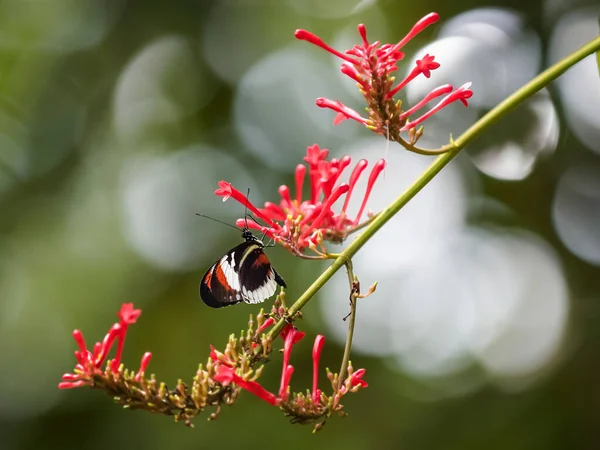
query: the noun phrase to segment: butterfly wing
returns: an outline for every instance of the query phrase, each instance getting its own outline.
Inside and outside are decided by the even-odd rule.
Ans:
[[[202,279],[200,286],[200,297],[210,307],[216,308],[233,305],[242,301],[252,304],[260,303],[272,296],[275,292],[278,284],[287,288],[284,280],[271,265],[264,251],[262,245],[254,241],[246,241],[232,249],[210,267]]]
[[[210,307],[216,308],[233,305],[244,300],[241,291],[238,270],[239,272],[239,263],[248,247],[252,245],[250,242],[244,242],[231,250],[213,264],[204,275],[200,284],[200,297]]]
[[[255,245],[248,248],[242,258],[239,264],[239,284],[242,296],[244,302],[252,304],[261,303],[275,293],[278,284],[286,288],[285,282],[282,278],[271,265],[261,246]]]

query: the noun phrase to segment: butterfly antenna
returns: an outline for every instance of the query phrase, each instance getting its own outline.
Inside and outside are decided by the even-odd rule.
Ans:
[[[252,219],[255,223],[259,224],[259,222],[252,214],[248,212],[248,208],[246,203],[245,211],[245,215],[246,229],[248,229],[248,218]],[[266,229],[263,233],[262,238],[261,236],[261,241],[263,241],[269,230],[270,229]],[[249,189],[248,187],[247,195],[248,203],[249,201],[250,187]],[[275,245],[275,240],[273,240],[273,245]]]
[[[206,215],[200,213],[196,213],[196,215],[201,217],[206,218],[221,224],[234,228],[237,230],[239,230],[239,228],[230,224],[219,220]]]
[[[248,214],[248,207],[249,199],[250,189],[248,186],[247,195],[247,202],[245,205],[245,228],[248,229],[248,224],[247,220]]]
[[[251,219],[258,224],[260,222],[250,213],[246,213],[245,216],[247,221],[247,218],[250,218]]]
[[[270,241],[269,243],[264,246],[266,247],[275,247],[277,244],[275,240],[276,239],[270,238],[269,237]],[[261,240],[263,240],[266,234],[265,234]]]

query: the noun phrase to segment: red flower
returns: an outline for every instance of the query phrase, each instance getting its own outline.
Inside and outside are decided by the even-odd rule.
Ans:
[[[123,304],[119,313],[120,322],[112,325],[102,342],[96,342],[92,351],[88,350],[81,331],[77,330],[73,330],[73,336],[80,350],[74,352],[77,362],[74,373],[67,373],[62,376],[63,382],[58,384],[59,389],[65,389],[83,386],[91,383],[95,375],[101,375],[103,371],[101,367],[106,360],[114,342],[118,339],[118,347],[116,356],[111,362],[109,369],[116,374],[120,365],[123,347],[128,325],[135,323],[142,311],[138,309],[133,309],[133,303]],[[152,356],[148,351],[142,358],[139,371],[136,377],[136,381],[140,379],[147,367]]]
[[[317,335],[314,343],[312,355],[313,363],[313,374],[312,397],[313,403],[318,404],[320,401],[321,396],[321,392],[318,388],[318,372],[320,359],[322,350],[325,340],[324,335]]]
[[[284,401],[287,400],[288,394],[288,389],[294,369],[289,363],[291,355],[292,347],[305,337],[305,333],[298,330],[291,324],[287,324],[281,332],[280,335],[284,341],[283,364],[279,395],[280,399]]]
[[[120,321],[120,328],[116,336],[118,340],[118,344],[116,356],[111,362],[111,369],[113,372],[117,372],[121,362],[123,349],[128,326],[135,323],[141,314],[141,310],[133,308],[133,303],[127,303],[122,305],[119,315]]]
[[[225,386],[233,382],[238,386],[250,392],[273,406],[278,406],[279,401],[275,395],[262,387],[258,382],[245,380],[235,373],[235,369],[227,366],[219,365],[217,369],[218,373],[212,378]]]
[[[152,357],[152,353],[148,352],[146,352],[143,356],[141,360],[140,367],[135,377],[135,382],[140,382],[144,374],[146,369],[149,364]]]
[[[369,107],[369,118],[364,118],[356,111],[338,101],[322,98],[316,100],[317,106],[331,109],[338,113],[333,121],[335,125],[346,119],[352,119],[372,129],[380,134],[386,134],[390,131],[405,131],[415,127],[440,109],[457,100],[468,106],[466,101],[472,94],[467,85],[463,86],[444,99],[435,109],[414,120],[410,121],[408,116],[437,96],[426,95],[427,101],[423,101],[400,116],[400,104],[392,98],[411,81],[420,75],[430,78],[432,71],[440,67],[434,56],[427,54],[421,59],[417,60],[415,66],[409,74],[394,87],[395,78],[391,74],[398,69],[398,62],[404,58],[404,54],[400,49],[428,26],[438,21],[439,17],[438,13],[430,13],[417,22],[406,36],[396,44],[369,43],[364,24],[358,25],[358,31],[362,39],[362,45],[357,45],[343,53],[334,49],[317,36],[305,30],[300,29],[295,32],[296,39],[307,41],[342,59],[341,72],[356,81]]]
[[[294,368],[291,364],[283,367],[282,372],[280,385],[279,396],[280,401],[287,401],[289,394],[289,387],[294,370]]]
[[[127,303],[122,305],[121,309],[118,314],[119,316],[121,325],[127,325],[134,324],[140,316],[142,311],[139,309],[133,309],[133,303]]]
[[[362,368],[352,372],[352,374],[348,376],[346,383],[341,386],[340,391],[341,395],[344,395],[350,390],[354,392],[358,387],[363,388],[368,387],[368,384],[363,378],[366,373],[366,369]]]
[[[225,201],[231,197],[237,201],[241,203],[250,210],[258,217],[273,226],[273,225],[267,217],[262,215],[260,211],[251,203],[249,201],[246,196],[236,189],[229,183],[225,181],[221,181],[218,183],[219,187],[215,192],[216,195],[223,197],[223,201]]]
[[[267,328],[275,323],[275,319],[272,317],[268,317],[258,329],[257,331],[257,335],[261,334]]]
[[[212,360],[212,361],[231,367],[235,366],[235,362],[231,361],[225,354],[215,349],[214,345],[210,345],[210,349],[211,349],[209,356]]]
[[[368,387],[368,383],[364,380],[363,381],[363,377],[366,373],[366,369],[362,368],[355,371],[354,371],[350,377],[350,386],[352,387],[359,386],[364,387]]]
[[[340,242],[359,225],[373,186],[386,165],[384,160],[378,160],[372,168],[359,212],[353,219],[347,216],[347,208],[356,184],[368,164],[366,160],[360,160],[355,166],[350,176],[349,184],[339,182],[340,176],[351,163],[351,157],[345,156],[339,160],[334,158],[327,162],[328,150],[315,145],[307,148],[307,154],[304,159],[308,165],[308,177],[310,184],[310,196],[303,201],[303,190],[307,169],[305,165],[297,165],[295,173],[295,196],[292,200],[290,187],[283,185],[279,188],[280,200],[278,204],[270,202],[265,203],[264,208],[258,208],[248,201],[246,196],[225,181],[218,182],[220,187],[214,193],[225,198],[232,197],[253,212],[256,216],[270,226],[265,227],[251,220],[247,221],[248,227],[258,230],[294,252],[299,254],[307,247],[315,246],[324,240]],[[344,204],[339,213],[333,212],[332,205],[344,195]],[[246,219],[239,219],[236,224],[241,227],[246,226]]]
[[[300,331],[292,325],[288,323],[284,327],[280,333],[281,338],[284,340],[284,346],[291,348],[291,346],[297,343],[304,338],[306,333]]]
[[[346,106],[339,101],[335,101],[325,98],[317,98],[316,105],[322,108],[329,108],[338,113],[334,119],[334,125],[336,125],[347,119],[352,119],[364,125],[369,125],[369,121],[361,116],[358,112]]]

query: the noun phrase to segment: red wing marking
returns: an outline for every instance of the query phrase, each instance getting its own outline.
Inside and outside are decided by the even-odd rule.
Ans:
[[[255,261],[252,263],[252,267],[256,267],[257,268],[261,266],[266,266],[270,264],[268,259],[265,253],[261,252],[257,257]]]
[[[220,265],[221,264],[217,264],[214,271],[214,276],[216,277],[217,281],[224,289],[228,291],[232,289],[231,288],[228,282],[225,274]]]

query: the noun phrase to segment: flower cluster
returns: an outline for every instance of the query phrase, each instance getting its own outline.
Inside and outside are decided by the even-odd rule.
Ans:
[[[300,29],[295,32],[296,39],[307,41],[342,59],[341,72],[356,82],[368,105],[369,118],[362,117],[358,112],[338,101],[322,98],[316,100],[317,106],[338,112],[333,123],[337,124],[346,119],[352,119],[366,126],[379,134],[385,135],[398,142],[404,142],[399,134],[404,131],[410,131],[410,145],[415,144],[423,130],[416,131],[415,127],[448,105],[458,100],[468,107],[467,99],[472,96],[469,82],[456,89],[448,84],[435,88],[420,101],[409,109],[403,110],[401,101],[394,100],[394,96],[420,75],[430,78],[432,71],[440,67],[434,56],[427,54],[417,61],[408,75],[396,85],[393,74],[398,68],[398,62],[404,58],[404,54],[401,50],[407,43],[430,25],[438,21],[439,17],[438,13],[430,13],[417,22],[406,36],[395,44],[386,44],[380,45],[379,41],[371,43],[367,40],[366,27],[362,24],[358,25],[358,31],[362,39],[362,43],[343,53],[334,49],[317,36],[305,30]],[[428,103],[443,95],[447,95],[428,111],[417,118],[412,119],[413,115]]]
[[[120,321],[112,326],[102,342],[97,342],[91,351],[87,348],[81,332],[75,329],[73,335],[79,347],[75,354],[77,362],[74,372],[65,374],[57,387],[61,389],[88,387],[104,391],[125,407],[131,409],[141,409],[173,417],[189,426],[193,418],[208,407],[217,407],[209,418],[214,419],[218,416],[221,405],[234,403],[242,389],[250,392],[272,405],[280,408],[286,416],[291,416],[294,423],[316,423],[319,428],[333,412],[344,414],[339,399],[346,394],[368,385],[363,379],[364,368],[353,372],[350,365],[344,383],[338,383],[337,374],[328,373],[333,389],[331,396],[324,395],[318,388],[318,368],[324,337],[320,335],[316,338],[313,353],[313,386],[312,395],[292,394],[289,387],[294,368],[290,363],[292,347],[306,336],[289,323],[279,333],[284,343],[282,377],[278,395],[273,394],[260,385],[258,381],[268,356],[272,351],[272,338],[264,331],[288,315],[283,302],[284,294],[280,293],[268,315],[262,311],[257,315],[256,324],[251,315],[247,330],[238,337],[231,335],[223,353],[212,346],[206,365],[200,365],[190,388],[180,379],[174,389],[168,389],[165,383],[159,383],[154,376],[146,378],[144,373],[151,358],[151,353],[144,353],[138,372],[129,371],[120,363],[127,327],[135,322],[142,312],[129,303],[123,305],[119,314]],[[109,361],[107,357],[114,342],[118,342],[115,359]]]
[[[103,375],[102,366],[106,360],[113,345],[117,340],[117,349],[115,358],[109,361],[106,370],[116,374],[121,370],[121,359],[128,326],[136,322],[141,313],[140,309],[134,309],[132,303],[127,303],[122,305],[118,314],[119,322],[114,324],[109,330],[102,342],[96,342],[91,351],[87,348],[82,332],[78,330],[73,330],[73,336],[80,349],[75,352],[77,363],[73,373],[67,373],[62,376],[63,382],[59,383],[58,388],[65,389],[79,387],[86,385],[93,385],[95,376]],[[142,357],[139,369],[134,378],[139,381],[148,365],[152,356],[149,351]]]
[[[328,371],[328,377],[331,382],[333,391],[332,396],[327,396],[318,388],[319,368],[321,354],[325,339],[323,335],[317,335],[314,342],[312,355],[313,363],[313,375],[312,390],[306,394],[300,393],[292,393],[290,387],[291,379],[295,369],[290,363],[292,347],[304,338],[305,333],[298,330],[291,324],[287,324],[280,334],[284,341],[283,358],[283,364],[279,391],[277,395],[267,390],[255,380],[250,380],[238,374],[234,364],[223,355],[213,350],[211,356],[217,365],[217,374],[214,379],[226,386],[232,383],[249,392],[273,406],[279,407],[287,416],[291,416],[294,423],[316,423],[316,430],[321,428],[327,418],[334,412],[344,415],[340,402],[341,398],[349,392],[355,392],[361,388],[367,387],[368,383],[363,378],[367,370],[361,369],[354,371],[350,363],[348,370],[348,377],[340,384],[337,376]]]
[[[353,161],[349,155],[338,159],[327,160],[329,152],[315,144],[307,148],[307,153],[304,159],[308,167],[309,196],[305,199],[303,189],[306,181],[307,167],[301,164],[295,168],[295,195],[293,199],[289,186],[283,185],[279,188],[280,200],[278,204],[270,202],[265,203],[264,208],[259,208],[252,204],[244,194],[225,181],[221,181],[215,194],[223,197],[224,201],[231,197],[245,206],[258,218],[265,222],[268,226],[263,226],[252,220],[239,219],[237,225],[241,227],[247,226],[260,231],[296,254],[301,254],[308,247],[316,251],[316,246],[321,245],[323,241],[341,242],[352,232],[364,225],[360,223],[374,184],[385,167],[385,160],[378,160],[372,168],[358,213],[353,217],[349,217],[347,210],[351,197],[354,192],[357,182],[368,165],[367,161],[362,159],[356,163],[350,175],[349,183],[339,183],[340,177]],[[344,200],[340,212],[334,212],[333,206],[343,196]]]
[[[200,364],[190,388],[180,379],[173,389],[168,389],[166,383],[159,383],[153,375],[147,379],[144,374],[152,355],[148,352],[143,355],[138,372],[128,370],[120,363],[127,327],[135,322],[142,312],[130,303],[122,305],[119,315],[120,321],[112,326],[102,342],[97,342],[91,351],[87,349],[82,333],[78,330],[73,331],[73,335],[79,347],[75,354],[77,362],[74,372],[63,375],[63,381],[57,386],[61,389],[88,387],[106,392],[118,403],[129,409],[141,409],[156,413],[174,417],[176,421],[183,421],[187,426],[192,426],[191,420],[208,407],[218,408],[210,417],[217,418],[221,404],[233,404],[239,391],[223,385],[215,380],[217,365],[214,356],[218,352],[213,348],[205,366]],[[266,361],[267,354],[271,351],[271,341],[264,335],[260,336],[263,330],[281,318],[283,294],[279,294],[269,318],[264,314],[259,314],[256,330],[251,315],[247,331],[238,338],[231,334],[224,353],[232,362],[232,367],[236,367],[247,379],[260,376],[261,369],[254,371],[253,366]],[[118,342],[115,359],[109,361],[107,357],[114,342]]]

